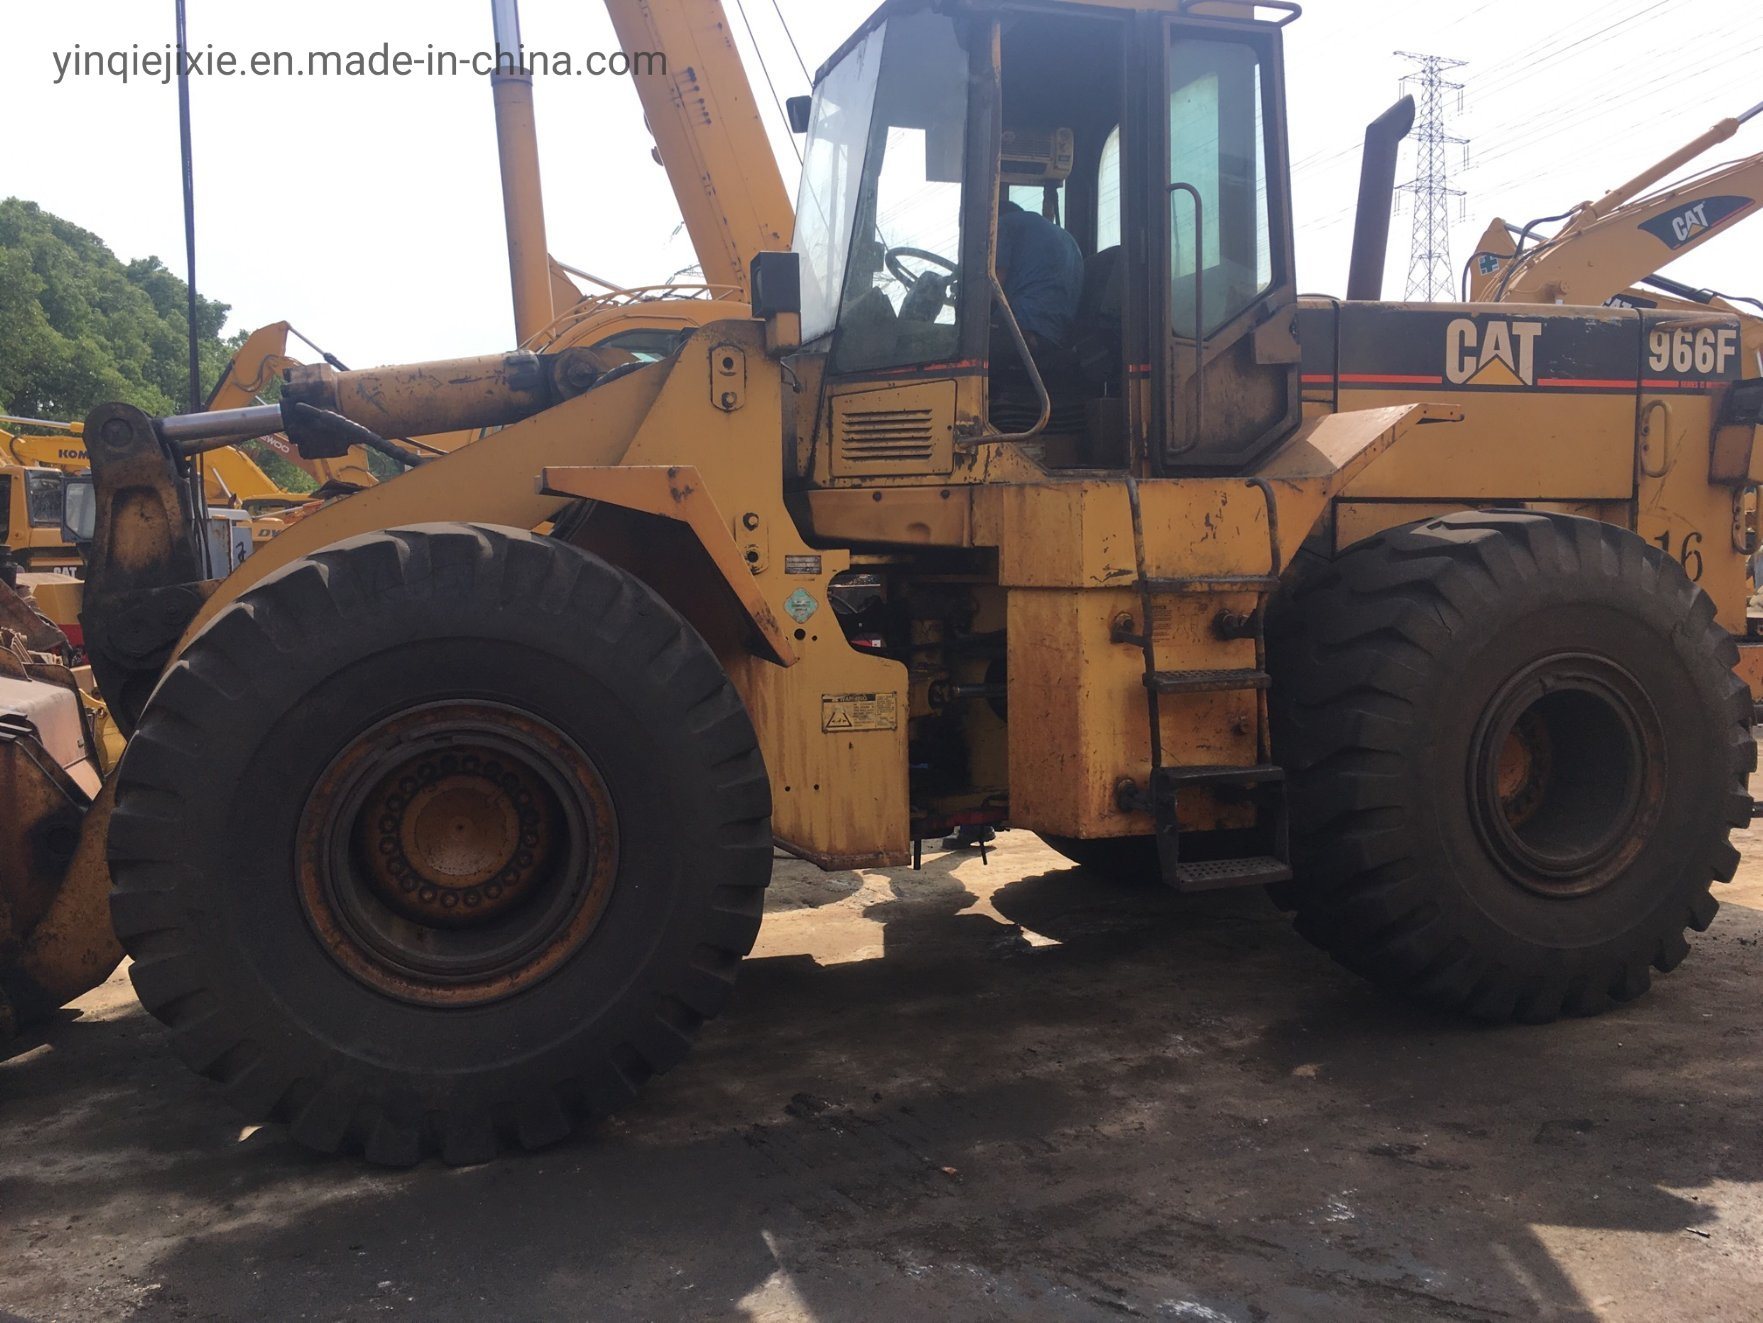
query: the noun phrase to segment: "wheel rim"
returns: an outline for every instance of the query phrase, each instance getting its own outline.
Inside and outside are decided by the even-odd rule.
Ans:
[[[306,803],[299,829],[296,878],[303,908],[328,953],[355,978],[397,998],[429,1005],[475,1005],[516,995],[545,978],[579,949],[597,924],[611,895],[617,860],[616,824],[609,792],[593,763],[558,728],[525,712],[488,702],[458,701],[427,705],[389,717],[353,739],[329,765]]]
[[[1662,724],[1644,690],[1627,671],[1604,658],[1585,654],[1559,654],[1531,663],[1504,685],[1479,722],[1471,747],[1469,788],[1475,824],[1488,852],[1509,878],[1531,892],[1554,897],[1582,896],[1609,886],[1639,852],[1660,815],[1666,774]]]

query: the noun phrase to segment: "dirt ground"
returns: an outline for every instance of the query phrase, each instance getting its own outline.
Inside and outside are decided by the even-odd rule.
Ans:
[[[1639,1004],[1597,1021],[1495,1030],[1392,1006],[1304,944],[1259,893],[1187,898],[1095,880],[1016,832],[990,857],[930,854],[923,870],[826,875],[780,860],[766,925],[731,1014],[706,1030],[697,1052],[625,1115],[561,1147],[475,1169],[392,1172],[307,1156],[274,1129],[245,1131],[204,1084],[176,1063],[120,975],[0,1064],[0,1319],[760,1319],[1452,1319],[1756,1319],[1763,1294],[1763,1145],[1757,1107],[1763,1051],[1763,830],[1744,833],[1747,864],[1690,960]]]

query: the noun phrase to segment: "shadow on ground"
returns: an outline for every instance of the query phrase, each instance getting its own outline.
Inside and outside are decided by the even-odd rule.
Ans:
[[[1038,850],[1007,848],[983,868],[973,859],[824,883],[838,895],[791,909],[810,953],[760,957],[745,970],[736,1008],[634,1110],[557,1149],[476,1169],[393,1173],[305,1156],[274,1130],[245,1136],[217,1098],[170,1059],[153,1024],[120,997],[0,1066],[0,1305],[25,1317],[262,1318],[905,1318],[1445,1319],[1744,1316],[1757,1291],[1763,1145],[1757,1142],[1756,910],[1728,908],[1687,966],[1639,1005],[1598,1021],[1492,1031],[1395,1008],[1304,946],[1258,893],[1188,898],[1096,880]],[[879,923],[880,955],[823,964],[813,953],[817,923]]]

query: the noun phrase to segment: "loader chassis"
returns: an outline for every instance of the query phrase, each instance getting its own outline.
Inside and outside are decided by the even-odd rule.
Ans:
[[[1465,414],[1460,427],[1428,434],[1361,480],[1335,511],[1332,543],[1337,551],[1384,528],[1455,508],[1520,505],[1580,514],[1628,527],[1672,557],[1715,602],[1721,623],[1736,636],[1746,633],[1747,557],[1757,549],[1757,483],[1763,479],[1763,451],[1749,422],[1735,417],[1733,387],[1744,373],[1739,319],[1729,315],[1598,308],[1378,304],[1309,300],[1299,308],[1303,394],[1306,410],[1351,409],[1416,396],[1457,404]]]

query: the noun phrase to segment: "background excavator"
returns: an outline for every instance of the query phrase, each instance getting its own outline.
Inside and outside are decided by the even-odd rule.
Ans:
[[[1484,302],[1598,304],[1619,300],[1626,307],[1657,307],[1657,296],[1684,298],[1735,313],[1742,311],[1709,292],[1704,299],[1680,284],[1638,289],[1667,266],[1756,213],[1763,198],[1763,152],[1709,168],[1661,188],[1655,186],[1714,147],[1731,139],[1763,109],[1762,104],[1717,124],[1595,201],[1583,202],[1564,213],[1518,226],[1500,218],[1491,222],[1464,270],[1465,298]],[[1747,327],[1747,347],[1754,354],[1763,348],[1756,338],[1760,324]],[[1751,375],[1763,375],[1753,357]],[[1559,225],[1547,234],[1539,232],[1547,225]],[[1757,308],[1741,315],[1754,319]]]
[[[24,570],[35,575],[78,572],[78,552],[64,533],[64,493],[66,474],[84,474],[89,467],[78,424],[66,424],[0,415],[0,543]]]

